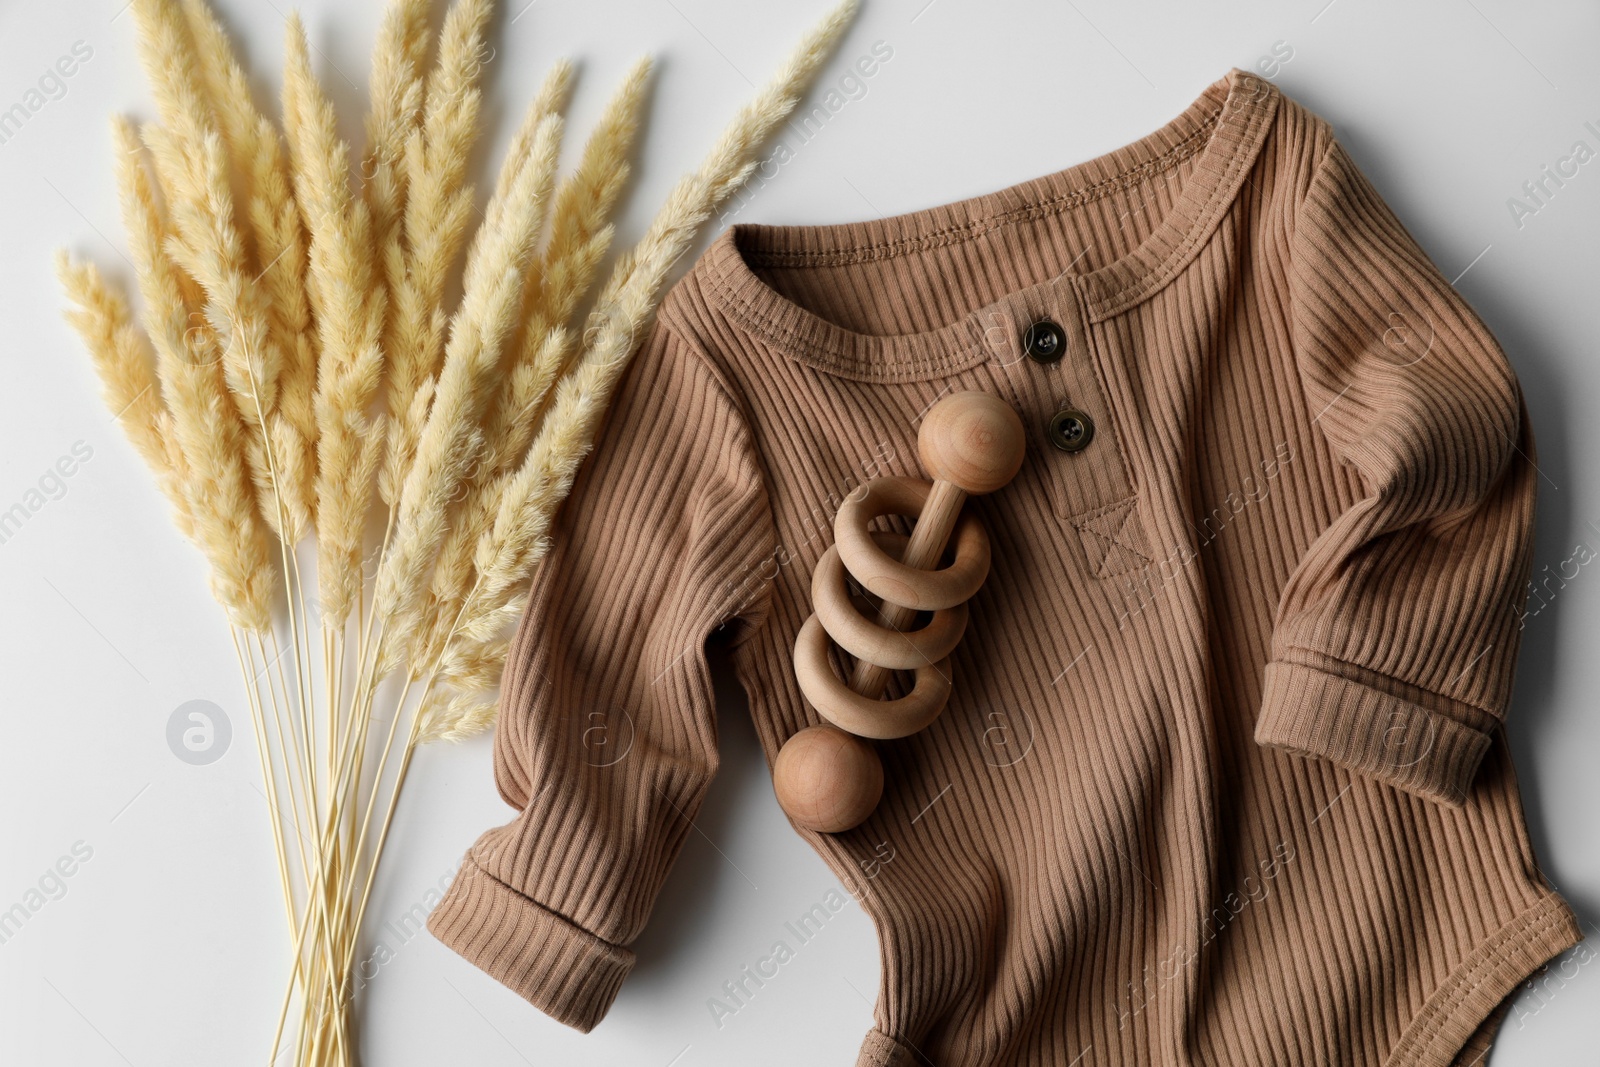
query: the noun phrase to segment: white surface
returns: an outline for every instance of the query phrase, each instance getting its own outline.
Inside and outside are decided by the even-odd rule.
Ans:
[[[64,243],[126,280],[105,119],[116,110],[152,117],[123,1],[0,3],[0,110],[18,101],[79,40],[94,53],[0,150],[0,322],[0,511],[19,501],[81,440],[93,453],[0,549],[0,659],[7,683],[0,760],[0,910],[20,900],[76,842],[93,853],[0,949],[0,1064],[247,1064],[264,1060],[284,972],[285,941],[255,757],[231,649],[196,555],[169,526],[159,493],[101,405],[86,356],[63,322],[48,257]],[[1500,337],[1527,390],[1543,474],[1535,571],[1562,572],[1567,582],[1528,624],[1510,728],[1538,860],[1590,929],[1600,917],[1600,720],[1591,703],[1600,686],[1600,582],[1582,562],[1600,552],[1600,424],[1595,312],[1600,294],[1600,161],[1589,162],[1519,228],[1506,202],[1581,139],[1600,149],[1600,11],[1581,3],[1308,1],[1285,4],[980,3],[975,0],[871,0],[822,79],[833,86],[880,39],[894,55],[809,142],[786,132],[787,157],[738,209],[739,220],[820,224],[928,207],[1053,171],[1133,140],[1168,120],[1232,65],[1258,70],[1327,118],[1397,212]],[[589,1037],[558,1026],[430,939],[375,931],[395,954],[368,983],[363,1040],[368,1064],[849,1064],[869,1021],[878,961],[869,921],[850,904],[735,1016],[716,1026],[705,1003],[836,883],[780,816],[742,704],[730,693],[723,715],[724,768],[637,950],[641,961],[607,1020]],[[624,237],[636,235],[666,190],[826,5],[720,0],[512,0],[493,34],[487,161],[498,162],[512,123],[554,56],[581,61],[572,129],[586,131],[618,75],[641,52],[662,59]],[[371,915],[397,921],[450,871],[473,836],[510,815],[493,790],[487,740],[424,752],[413,773]],[[1524,994],[1502,1031],[1493,1066],[1594,1063],[1600,1054],[1600,970],[1583,947],[1559,976]],[[380,0],[301,4],[349,133],[356,134]],[[236,728],[231,751],[208,767],[179,762],[164,739],[169,714],[191,698],[217,702]],[[276,94],[285,0],[222,0],[223,17],[244,38],[259,92]]]

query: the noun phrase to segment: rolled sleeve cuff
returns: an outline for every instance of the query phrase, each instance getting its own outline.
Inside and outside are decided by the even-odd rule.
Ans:
[[[477,865],[469,856],[427,921],[428,929],[439,941],[558,1021],[584,1032],[592,1030],[606,1014],[635,962],[634,952],[601,938],[507,886]]]
[[[1266,667],[1262,707],[1253,736],[1258,744],[1302,755],[1317,756],[1423,798],[1452,807],[1463,805],[1476,771],[1491,741],[1490,734],[1391,693],[1305,665],[1273,660]]]

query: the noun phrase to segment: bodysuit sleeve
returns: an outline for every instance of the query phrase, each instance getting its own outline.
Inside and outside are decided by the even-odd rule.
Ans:
[[[1436,802],[1460,806],[1506,709],[1520,640],[1520,617],[1527,590],[1537,478],[1534,448],[1518,383],[1500,347],[1477,316],[1409,235],[1339,144],[1329,140],[1296,218],[1290,283],[1293,345],[1305,412],[1360,488],[1302,555],[1278,603],[1255,738],[1263,744],[1327,760]]]
[[[725,625],[747,636],[763,606],[750,579],[772,555],[774,534],[762,475],[747,423],[723,380],[692,346],[659,321],[621,381],[600,436],[561,510],[508,658],[494,748],[496,784],[517,815],[476,841],[428,926],[441,941],[551,1016],[582,1031],[592,1029],[608,1010],[635,959],[631,948],[688,833],[717,765],[716,716],[705,647],[709,635]]]

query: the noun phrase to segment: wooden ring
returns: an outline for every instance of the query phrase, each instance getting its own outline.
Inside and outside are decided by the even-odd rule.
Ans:
[[[930,725],[943,710],[951,691],[949,658],[934,664],[925,664],[916,670],[916,682],[912,692],[896,700],[871,699],[851,690],[834,672],[828,660],[828,635],[814,613],[806,620],[797,637],[793,656],[795,675],[805,697],[825,719],[847,732],[869,738],[885,740],[908,736]]]
[[[940,661],[953,651],[962,638],[969,619],[966,603],[934,612],[931,620],[920,629],[900,631],[876,623],[861,612],[851,598],[846,571],[836,546],[830,546],[813,572],[812,595],[813,608],[826,634],[841,648],[856,658],[886,669],[914,669]],[[905,534],[879,531],[872,535],[880,547],[898,556],[909,540]]]
[[[851,496],[840,508],[835,519],[835,543],[845,567],[860,584],[889,603],[913,609],[933,611],[956,606],[971,598],[983,584],[990,566],[990,544],[981,523],[972,512],[963,512],[951,536],[956,558],[948,568],[930,571],[907,566],[877,546],[867,528],[874,519],[891,514],[914,518],[921,514],[931,488],[929,483],[903,477],[883,477],[867,483],[859,497]]]

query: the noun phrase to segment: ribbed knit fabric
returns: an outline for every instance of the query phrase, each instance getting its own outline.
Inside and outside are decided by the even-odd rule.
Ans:
[[[999,493],[970,501],[992,537],[994,563],[953,660],[954,698],[923,733],[878,745],[888,781],[879,809],[856,831],[807,836],[878,927],[883,984],[859,1065],[1442,1065],[1477,1062],[1519,981],[1580,938],[1573,916],[1536,870],[1502,729],[1519,642],[1537,474],[1518,383],[1494,339],[1382,202],[1322,121],[1256,77],[1234,70],[1164,128],[1106,156],[987,196],[885,220],[817,227],[738,226],[723,235],[667,298],[566,504],[509,659],[495,751],[497,782],[517,818],[481,838],[429,926],[443,941],[556,1018],[588,1030],[607,1012],[718,761],[707,639],[725,626],[766,757],[817,717],[794,682],[790,656],[838,504],[871,477],[915,474],[918,419],[944,393],[981,389],[1012,403],[1031,433],[1022,473]],[[1083,452],[1057,451],[1044,428],[1067,405],[1089,414],[1097,432]],[[1062,326],[1069,351],[1053,365],[1025,358],[1021,336],[1039,318]]]

